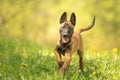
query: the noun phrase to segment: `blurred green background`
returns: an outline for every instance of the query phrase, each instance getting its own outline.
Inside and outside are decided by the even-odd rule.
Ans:
[[[48,46],[49,45],[53,45],[57,42],[55,42],[59,35],[59,19],[62,13],[65,11],[67,12],[69,17],[70,17],[71,13],[74,12],[75,12],[77,19],[77,21],[75,29],[80,29],[80,28],[88,26],[91,22],[93,18],[93,16],[96,16],[96,23],[94,27],[90,31],[82,33],[82,34],[84,41],[85,48],[91,49],[89,48],[104,49],[110,49],[116,47],[120,47],[120,22],[119,24],[120,18],[120,9],[119,11],[120,5],[120,0],[0,0],[0,37],[18,38],[22,38],[35,41],[40,44]]]

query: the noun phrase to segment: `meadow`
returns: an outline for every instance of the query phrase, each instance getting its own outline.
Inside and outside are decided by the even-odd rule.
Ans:
[[[45,45],[44,46],[36,43],[33,41],[23,39],[15,38],[7,38],[3,37],[5,38],[0,38],[0,80],[59,80],[57,77],[58,66],[53,52],[54,47],[53,46]],[[85,50],[84,61],[84,68],[85,72],[83,73],[79,72],[78,69],[78,58],[77,54],[74,54],[68,73],[63,77],[62,76],[61,80],[119,80],[120,78],[120,56],[120,52],[118,48],[114,48],[113,50],[99,50],[99,51],[94,48],[90,50]]]
[[[84,0],[28,0],[0,0],[0,80],[60,80],[115,80],[120,80],[120,24],[120,4],[119,6],[120,0]],[[84,47],[85,45],[84,54],[84,68],[85,72],[83,73],[79,72],[79,64],[78,60],[79,60],[77,53],[72,56],[72,60],[68,73],[60,78],[57,77],[58,70],[58,66],[53,52],[55,42],[58,37],[59,33],[59,25],[60,27],[59,21],[60,17],[64,11],[66,11],[68,15],[68,19],[69,19],[72,12],[76,13],[76,25],[75,30],[86,27],[89,25],[94,15],[95,17],[96,15],[96,20],[95,25],[90,31],[83,33],[82,34],[84,41]]]

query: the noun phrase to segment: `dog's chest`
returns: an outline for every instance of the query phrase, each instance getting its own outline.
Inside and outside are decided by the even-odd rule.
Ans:
[[[69,45],[64,45],[66,46],[63,45],[61,46],[57,46],[57,49],[58,53],[63,55],[64,57],[65,53],[66,52],[71,50],[71,46]]]

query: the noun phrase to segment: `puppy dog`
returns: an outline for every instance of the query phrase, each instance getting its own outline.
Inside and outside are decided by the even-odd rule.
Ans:
[[[75,51],[77,51],[77,53],[79,57],[79,65],[80,69],[83,73],[84,69],[83,71],[83,41],[81,36],[80,33],[86,31],[90,29],[94,26],[95,22],[95,15],[93,19],[93,20],[90,25],[85,28],[80,29],[76,31],[74,31],[74,28],[76,24],[76,18],[75,13],[72,13],[69,22],[67,19],[67,14],[68,13],[64,12],[61,17],[60,20],[60,26],[59,30],[60,36],[56,44],[56,46],[54,50],[54,53],[56,57],[57,62],[59,66],[59,70],[58,74],[61,75],[59,74],[64,74],[68,69],[70,63],[72,59],[72,56]],[[63,55],[65,58],[65,60],[63,61],[61,56]]]

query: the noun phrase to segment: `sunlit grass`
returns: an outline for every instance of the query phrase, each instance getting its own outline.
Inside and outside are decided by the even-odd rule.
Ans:
[[[58,67],[53,51],[54,48],[49,46],[44,46],[44,47],[32,41],[30,41],[22,39],[14,39],[4,38],[0,38],[0,80],[57,80],[57,75]],[[84,59],[84,69],[85,71],[86,72],[82,73],[78,70],[79,68],[79,63],[78,61],[79,59],[77,55],[78,54],[74,54],[72,58],[72,63],[71,61],[70,67],[68,73],[61,79],[64,80],[119,80],[120,78],[120,57],[119,48],[115,48],[110,50],[106,50],[100,51],[96,50],[94,46],[93,50],[85,50]]]

